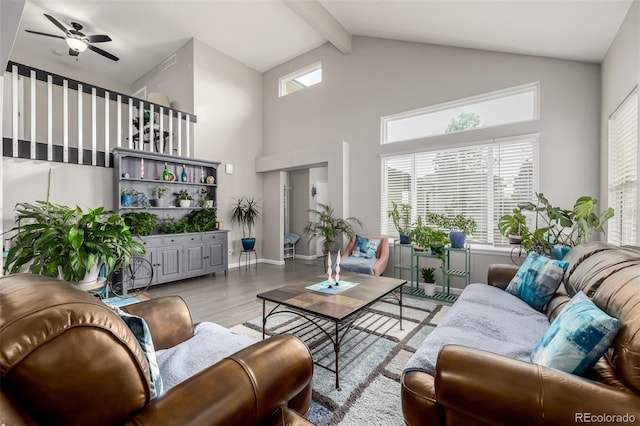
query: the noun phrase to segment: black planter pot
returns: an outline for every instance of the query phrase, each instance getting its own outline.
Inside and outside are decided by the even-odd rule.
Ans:
[[[255,238],[242,238],[241,240],[243,248],[244,251],[254,250],[254,248],[256,240]]]
[[[409,235],[402,233],[399,234],[400,238],[400,244],[410,244],[410,239]]]

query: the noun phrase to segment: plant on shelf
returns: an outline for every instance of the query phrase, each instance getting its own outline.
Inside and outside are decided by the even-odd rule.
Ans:
[[[178,205],[181,207],[189,207],[193,198],[186,189],[184,189],[179,191],[180,192],[173,194],[177,197]]]
[[[132,192],[131,190],[127,188],[123,188],[121,191],[121,203],[122,207],[130,207],[132,204]]]
[[[214,204],[213,200],[212,195],[207,188],[200,188],[199,192],[200,194],[199,206],[202,208],[212,208]]]
[[[10,231],[15,233],[4,267],[5,272],[16,273],[22,271],[26,268],[33,273],[46,275],[83,284],[96,282],[100,269],[104,266],[110,272],[129,262],[133,251],[144,255],[145,251],[143,246],[132,239],[131,232],[120,215],[105,211],[104,206],[85,211],[78,207],[73,208],[42,201],[32,203],[19,203],[16,207],[16,224]]]
[[[311,209],[307,211],[315,216],[315,220],[309,221],[303,230],[309,244],[314,238],[322,238],[323,253],[329,253],[335,249],[337,239],[340,234],[351,238],[355,233],[353,226],[356,224],[362,227],[362,221],[355,217],[340,218],[335,216],[334,209],[329,205],[318,203],[319,209]]]
[[[168,217],[160,229],[160,233],[167,234],[171,234],[197,232],[205,232],[217,230],[217,212],[216,208],[194,210],[179,220],[176,220],[172,217]]]
[[[388,217],[392,219],[395,227],[399,234],[401,244],[410,244],[409,234],[411,230],[411,226],[410,222],[411,216],[411,205],[403,203],[399,204],[392,200],[392,209],[388,211]]]
[[[473,234],[477,228],[477,222],[472,218],[461,214],[457,214],[452,217],[443,214],[429,212],[425,216],[427,223],[434,225],[443,231],[449,231],[449,237],[452,247],[457,248],[463,248],[465,242],[466,236]]]
[[[169,188],[168,187],[160,186],[156,186],[153,190],[153,194],[152,194],[155,198],[155,205],[158,207],[164,207],[165,205],[165,200],[164,195],[168,192]]]
[[[145,236],[154,232],[158,225],[158,216],[148,212],[131,212],[123,215],[124,222],[129,228],[132,235],[137,236]]]
[[[256,200],[252,197],[238,197],[231,207],[231,221],[241,226],[243,236],[241,240],[244,250],[254,250],[256,238],[252,237],[252,228],[256,223],[260,215],[260,208]]]
[[[426,267],[420,269],[423,281],[425,283],[424,286],[425,295],[429,296],[433,296],[435,293],[436,284],[435,286],[435,272],[436,268],[432,267]]]
[[[444,255],[444,246],[450,242],[447,232],[439,229],[435,229],[427,225],[426,217],[424,221],[419,215],[416,225],[410,234],[411,241],[415,242],[418,247],[424,249],[430,248],[432,254],[438,256],[438,258],[442,259]]]

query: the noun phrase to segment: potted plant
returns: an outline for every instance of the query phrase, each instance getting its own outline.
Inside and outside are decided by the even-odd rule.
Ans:
[[[188,192],[186,189],[184,189],[179,191],[179,192],[175,194],[177,198],[178,202],[179,207],[190,207],[191,202],[193,198]]]
[[[213,199],[211,194],[208,189],[203,187],[199,189],[201,199],[199,201],[199,206],[202,208],[212,208],[213,206]]]
[[[440,230],[433,230],[429,236],[429,245],[431,253],[441,258],[444,256],[444,249],[446,245],[450,243],[450,240],[447,232]]]
[[[423,279],[425,295],[430,296],[434,296],[436,287],[435,280],[435,272],[436,268],[432,267],[427,267],[425,268],[421,268],[421,274]]]
[[[243,248],[245,251],[254,249],[256,237],[252,237],[252,229],[260,215],[260,208],[254,198],[250,197],[238,197],[235,201],[231,208],[231,220],[241,226],[243,236],[241,240]]]
[[[85,212],[79,207],[73,208],[42,201],[32,203],[19,203],[16,207],[16,225],[10,231],[15,233],[4,267],[4,272],[17,273],[27,267],[33,273],[47,275],[82,284],[94,284],[102,265],[110,272],[128,263],[133,252],[144,254],[145,250],[143,246],[133,240],[129,228],[118,214],[105,211],[102,206]]]
[[[411,242],[415,243],[414,250],[417,251],[423,251],[430,246],[431,235],[433,231],[431,228],[423,223],[422,217],[418,216],[416,224],[410,232],[408,236],[410,241]]]
[[[513,208],[513,214],[501,216],[498,221],[498,229],[501,234],[509,239],[509,244],[521,244],[524,236],[529,235],[529,230],[526,223],[526,218],[519,208]]]
[[[361,228],[362,222],[358,218],[352,217],[342,218],[336,217],[333,208],[329,205],[318,203],[320,210],[312,209],[307,211],[315,216],[315,220],[309,221],[303,230],[309,244],[315,238],[322,238],[323,253],[329,253],[335,248],[335,244],[338,236],[342,234],[350,238],[355,234],[353,227],[357,223]]]
[[[157,215],[147,212],[131,212],[124,215],[123,216],[124,221],[133,236],[143,236],[151,234],[158,227],[158,219]]]
[[[477,228],[477,224],[475,220],[462,214],[458,214],[451,220],[450,227],[449,238],[451,241],[451,246],[454,248],[464,248],[466,237],[474,233]]]
[[[164,195],[168,192],[169,188],[162,186],[156,186],[154,190],[153,189],[153,194],[156,198],[155,203],[157,207],[163,207],[166,205]]]
[[[410,239],[409,234],[411,230],[410,220],[411,212],[411,205],[403,203],[399,204],[392,200],[392,209],[388,211],[388,217],[392,219],[395,227],[399,234],[401,244],[410,244]]]

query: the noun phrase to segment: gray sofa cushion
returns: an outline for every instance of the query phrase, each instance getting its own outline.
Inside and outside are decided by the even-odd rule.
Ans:
[[[373,269],[378,259],[374,257],[370,259],[366,258],[352,256],[348,256],[348,257],[341,259],[340,267],[342,271],[348,271],[358,273],[373,275]]]
[[[203,322],[197,325],[194,330],[194,336],[188,340],[168,349],[156,351],[156,356],[162,378],[165,391],[228,356],[256,342],[248,337],[238,335],[219,325],[207,322]]]
[[[446,344],[455,344],[480,349],[524,361],[529,362],[531,353],[549,325],[546,315],[537,311],[518,298],[500,289],[484,284],[472,284],[467,286],[440,324],[430,333],[405,366],[404,372],[415,371],[423,371],[433,375],[439,350]]]

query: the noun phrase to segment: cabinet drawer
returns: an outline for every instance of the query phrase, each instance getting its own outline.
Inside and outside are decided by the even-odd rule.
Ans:
[[[198,242],[202,241],[202,236],[199,234],[193,234],[181,235],[175,234],[177,235],[170,235],[163,237],[163,245],[181,244],[185,244],[193,242]]]

